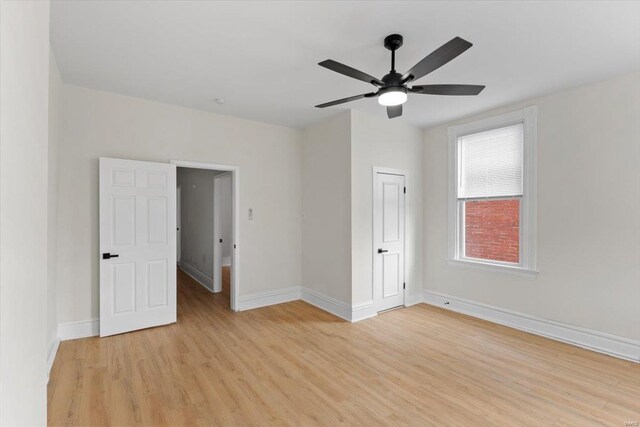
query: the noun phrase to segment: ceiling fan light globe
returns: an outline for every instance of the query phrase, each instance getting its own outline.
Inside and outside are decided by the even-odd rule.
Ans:
[[[378,100],[379,104],[385,106],[395,106],[403,104],[407,101],[407,95],[406,91],[399,88],[398,90],[390,90],[383,93],[379,95]]]

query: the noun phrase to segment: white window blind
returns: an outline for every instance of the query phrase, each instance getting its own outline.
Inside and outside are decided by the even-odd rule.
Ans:
[[[523,138],[524,130],[523,123],[517,124],[478,133],[458,137],[459,165],[458,199],[499,197],[522,196],[523,190]]]

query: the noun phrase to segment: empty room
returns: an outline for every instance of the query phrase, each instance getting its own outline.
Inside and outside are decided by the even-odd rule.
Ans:
[[[0,0],[0,426],[369,426],[639,426],[640,413],[640,1],[142,1]]]

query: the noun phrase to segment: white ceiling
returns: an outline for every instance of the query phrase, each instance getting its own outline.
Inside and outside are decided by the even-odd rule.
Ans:
[[[383,38],[392,32],[404,35],[404,45],[397,53],[397,69],[402,73],[427,54],[455,36],[469,40],[475,46],[451,62],[421,80],[419,84],[440,83],[486,84],[487,88],[478,97],[454,97],[411,95],[401,119],[417,126],[424,127],[466,116],[483,110],[640,69],[640,2],[228,2],[99,2],[55,1],[52,5],[51,39],[62,77],[67,83],[265,122],[301,128],[351,107],[386,117],[384,108],[371,98],[322,110],[313,108],[315,104],[370,91],[374,87],[317,66],[318,61],[331,58],[381,78],[389,70],[390,54],[382,45]],[[223,106],[214,102],[219,96],[227,101]]]

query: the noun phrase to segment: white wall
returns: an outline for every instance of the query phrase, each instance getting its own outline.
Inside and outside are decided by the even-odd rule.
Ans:
[[[49,2],[26,2],[0,2],[0,150],[0,270],[0,425],[45,425],[46,420],[47,264],[47,191],[48,147],[49,25]]]
[[[226,173],[219,177],[219,183],[220,198],[218,199],[220,206],[220,229],[221,237],[223,241],[221,245],[221,254],[223,261],[231,257],[232,245],[232,177],[231,173]]]
[[[302,269],[302,282],[304,286],[324,296],[331,298],[351,306],[351,186],[350,182],[351,158],[351,116],[348,111],[303,131],[302,167],[302,210],[303,214],[302,233],[303,244]]]
[[[391,120],[352,110],[304,130],[302,179],[303,197],[303,286],[320,294],[346,304],[356,311],[373,304],[372,250],[373,246],[373,183],[372,170],[374,166],[408,170],[407,184],[409,189],[406,200],[406,260],[407,302],[419,301],[422,291],[422,227],[422,132],[397,120]],[[352,314],[356,319],[360,314]]]
[[[184,168],[178,167],[177,172],[177,182],[181,188],[181,262],[187,264],[209,278],[211,284],[213,279],[214,240],[213,221],[213,185],[215,172],[211,170]]]
[[[50,47],[49,60],[49,104],[48,109],[49,113],[48,134],[49,139],[48,150],[48,182],[47,211],[48,215],[47,234],[47,344],[48,359],[53,356],[53,351],[58,339],[57,328],[58,324],[57,315],[57,288],[56,277],[57,265],[56,260],[57,236],[58,169],[57,169],[60,120],[62,81],[53,51]]]
[[[406,299],[408,303],[420,300],[422,291],[422,211],[423,207],[422,166],[422,131],[397,119],[393,120],[353,110],[351,118],[351,183],[352,249],[352,296],[353,306],[373,302],[373,261],[372,257],[373,241],[373,196],[372,167],[384,167],[407,170],[408,174],[406,181],[407,191],[405,202],[405,243]]]
[[[457,122],[462,123],[531,105],[538,105],[538,252],[539,276],[533,280],[469,270],[447,265],[447,125],[424,131],[424,180],[425,190],[424,213],[424,289],[471,300],[518,312],[635,340],[640,339],[640,184],[639,174],[640,156],[640,74],[635,73],[543,97]]]
[[[244,295],[301,285],[300,155],[300,132],[296,130],[72,86],[66,84],[63,89],[63,121],[59,153],[58,269],[58,291],[61,304],[58,315],[60,322],[81,321],[98,318],[98,156],[105,156],[163,162],[174,159],[238,165],[240,169],[240,294]],[[254,209],[254,220],[249,222],[247,212],[250,207]]]

